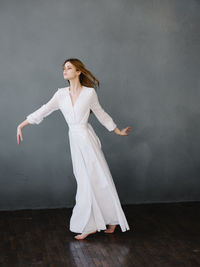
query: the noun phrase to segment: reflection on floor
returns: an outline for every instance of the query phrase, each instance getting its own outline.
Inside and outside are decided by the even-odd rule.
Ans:
[[[31,266],[51,267],[70,266],[110,266],[115,267],[119,266],[130,267],[134,266],[139,267],[172,267],[176,266],[185,267],[193,267],[200,266],[200,203],[196,202],[185,203],[128,205],[123,205],[123,209],[125,213],[131,230],[122,233],[118,225],[113,234],[107,234],[103,231],[90,235],[85,240],[77,240],[73,238],[76,233],[69,232],[69,222],[72,209],[23,210],[15,211],[0,211],[0,266],[11,267],[20,266],[24,267]]]

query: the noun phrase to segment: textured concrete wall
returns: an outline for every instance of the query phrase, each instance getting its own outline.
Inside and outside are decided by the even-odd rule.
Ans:
[[[32,1],[4,1],[0,2],[0,33],[1,37],[0,56],[0,122],[1,126],[0,137],[0,209],[48,208],[55,207],[71,207],[75,204],[76,182],[72,172],[72,165],[68,137],[68,127],[60,111],[54,112],[39,125],[31,125],[23,129],[24,140],[20,146],[16,142],[16,127],[29,114],[48,101],[56,89],[68,85],[63,78],[61,65],[67,57],[76,57],[82,60],[86,66],[100,81],[99,98],[103,108],[109,113],[120,129],[130,125],[133,131],[127,136],[119,136],[107,131],[92,114],[89,119],[102,143],[102,148],[114,179],[122,204],[153,202],[166,202],[200,200],[200,156],[200,110],[199,101],[200,97],[199,82],[200,52],[200,1],[173,0],[159,1],[150,0],[124,1],[114,0]]]

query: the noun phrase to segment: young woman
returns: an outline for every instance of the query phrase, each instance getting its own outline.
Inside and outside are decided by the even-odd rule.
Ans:
[[[127,136],[128,132],[132,128],[129,126],[120,130],[108,113],[106,113],[99,103],[97,94],[94,87],[99,86],[99,82],[94,76],[84,65],[79,59],[73,58],[69,58],[62,64],[64,79],[68,81],[69,86],[63,88],[59,88],[48,102],[32,113],[28,115],[24,121],[17,126],[17,139],[18,145],[23,140],[22,133],[22,128],[29,124],[39,124],[43,119],[54,111],[60,109],[69,127],[68,131],[73,170],[74,175],[77,183],[76,204],[73,209],[70,221],[70,232],[80,233],[74,237],[77,239],[83,239],[90,234],[103,230],[106,233],[113,233],[117,224],[119,224],[123,232],[130,229],[124,213],[122,209],[115,185],[112,178],[110,171],[102,150],[100,140],[96,134],[88,120],[90,113],[94,113],[101,124],[109,131],[113,131],[118,135]],[[108,230],[106,227],[108,224]]]

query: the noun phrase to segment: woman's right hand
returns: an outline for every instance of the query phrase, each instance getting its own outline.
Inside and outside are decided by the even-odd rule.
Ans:
[[[23,141],[22,130],[25,126],[29,125],[29,123],[27,119],[25,120],[20,124],[18,125],[17,130],[17,143],[20,144],[20,140]]]
[[[17,143],[20,144],[20,140],[23,141],[22,130],[20,126],[18,126],[17,129]]]

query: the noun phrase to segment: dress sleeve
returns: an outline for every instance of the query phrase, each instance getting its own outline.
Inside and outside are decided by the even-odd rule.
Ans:
[[[59,87],[58,89],[54,94],[52,98],[45,104],[44,104],[38,109],[33,112],[27,116],[26,117],[27,121],[31,124],[40,124],[43,120],[43,119],[49,115],[54,111],[59,109],[58,99],[58,95]]]
[[[108,131],[113,131],[116,127],[117,126],[109,114],[105,112],[101,105],[100,105],[97,94],[95,89],[93,88],[92,92],[92,96],[91,100],[90,109],[92,110],[99,121]]]

